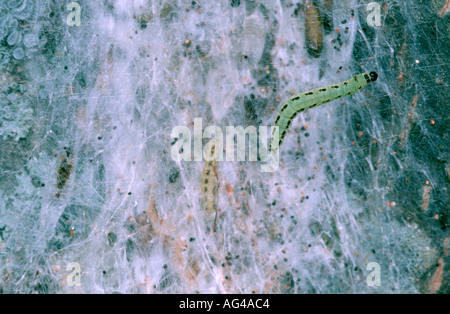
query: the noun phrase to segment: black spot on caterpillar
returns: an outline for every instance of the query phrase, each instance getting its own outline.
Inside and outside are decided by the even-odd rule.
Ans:
[[[281,145],[293,118],[299,113],[311,108],[315,107],[336,99],[353,94],[367,86],[369,83],[377,80],[378,76],[377,72],[370,72],[357,75],[350,79],[343,82],[301,93],[293,96],[283,104],[275,120],[275,126],[279,127],[280,136],[279,145]],[[270,142],[269,150],[272,151],[272,147],[274,146],[274,138],[272,135]]]

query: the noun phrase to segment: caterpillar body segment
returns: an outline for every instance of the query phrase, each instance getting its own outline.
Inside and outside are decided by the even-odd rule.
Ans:
[[[277,148],[281,145],[289,127],[297,114],[307,110],[337,99],[343,97],[348,96],[364,88],[371,82],[376,81],[378,76],[376,72],[370,72],[356,75],[350,79],[337,84],[335,84],[315,89],[294,95],[288,100],[282,104],[275,120],[274,125],[279,127],[279,142]],[[271,151],[276,150],[273,133],[272,134],[269,149]]]

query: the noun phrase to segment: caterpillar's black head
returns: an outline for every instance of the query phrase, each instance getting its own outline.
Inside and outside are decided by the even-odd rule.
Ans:
[[[373,71],[369,73],[370,77],[372,82],[376,81],[378,77],[378,74],[375,72]]]

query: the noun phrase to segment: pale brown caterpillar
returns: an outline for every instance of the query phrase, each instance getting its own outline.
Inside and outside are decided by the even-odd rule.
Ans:
[[[202,204],[203,208],[207,213],[211,215],[217,211],[218,187],[219,182],[217,172],[217,162],[214,158],[214,160],[206,161],[203,170],[201,178],[201,188]],[[211,151],[211,155],[214,155],[215,146],[213,146]]]
[[[217,191],[218,179],[216,169],[217,161],[207,161],[204,166],[201,179],[201,183],[202,203],[204,209],[208,214],[212,214],[216,211],[217,199]]]
[[[318,6],[314,2],[310,0],[306,0],[305,7],[305,38],[306,48],[308,52],[311,56],[316,58],[319,57],[323,47],[323,27],[320,12]]]

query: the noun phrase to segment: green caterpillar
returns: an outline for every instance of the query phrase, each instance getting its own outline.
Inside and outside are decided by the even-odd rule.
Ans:
[[[282,105],[276,118],[274,125],[279,127],[279,146],[273,150],[278,149],[287,133],[287,130],[298,113],[305,111],[323,104],[345,96],[348,96],[362,89],[370,83],[377,80],[378,76],[376,72],[358,74],[350,79],[337,84],[319,88],[294,95]],[[270,152],[274,146],[274,139],[275,129],[273,129],[269,148]]]

